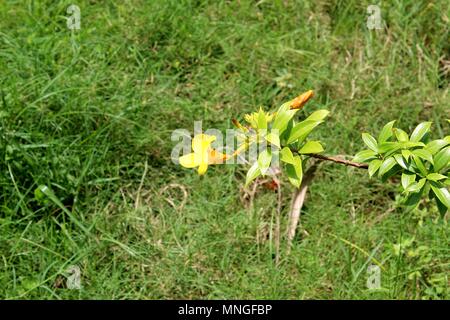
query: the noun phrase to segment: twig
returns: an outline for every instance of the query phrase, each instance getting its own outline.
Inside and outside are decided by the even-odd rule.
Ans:
[[[242,202],[246,208],[251,209],[253,208],[253,204],[256,193],[259,186],[263,185],[263,184],[271,181],[271,179],[264,179],[258,178],[251,184],[251,189],[247,189],[246,187],[241,186],[240,189],[242,191],[239,193],[244,195],[240,196],[241,203]],[[248,198],[248,205],[246,202]]]
[[[295,236],[297,227],[299,225],[300,217],[301,210],[305,201],[307,190],[314,176],[317,166],[316,164],[313,164],[307,171],[304,176],[301,187],[294,192],[292,207],[289,218],[289,225],[287,234],[288,246],[288,254],[289,254],[291,247],[292,242]],[[342,164],[347,166],[351,166],[362,169],[367,169],[368,165],[364,163],[353,162],[345,159],[317,154],[309,154],[310,157],[313,158],[326,161],[330,161],[335,163]],[[292,150],[293,152],[298,153],[296,150]]]
[[[288,244],[287,253],[289,254],[291,249],[291,245],[296,233],[296,230],[300,220],[300,215],[306,196],[307,189],[313,178],[318,165],[313,164],[306,172],[302,181],[300,188],[296,190],[294,194],[292,206],[289,218],[289,226],[287,232],[287,236]]]
[[[354,162],[340,158],[327,156],[318,154],[308,154],[308,156],[321,160],[330,161],[340,164],[343,164],[347,166],[351,166],[363,169],[368,169],[368,164],[364,163]]]

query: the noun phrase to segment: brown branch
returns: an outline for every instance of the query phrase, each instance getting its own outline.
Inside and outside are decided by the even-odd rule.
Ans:
[[[315,163],[305,172],[300,188],[295,190],[291,209],[289,217],[288,227],[287,234],[287,239],[288,245],[287,252],[289,255],[291,248],[293,239],[294,239],[298,225],[299,225],[300,219],[301,210],[305,201],[307,191],[309,186],[315,175],[315,172],[317,168],[317,163]],[[342,164],[347,166],[351,166],[362,169],[367,169],[368,165],[364,163],[353,162],[351,161],[336,157],[332,157],[318,154],[308,154],[310,157],[321,160],[334,162],[335,163]],[[291,149],[292,152],[299,154],[298,151]]]
[[[287,234],[288,247],[287,248],[287,254],[289,254],[291,249],[292,242],[295,236],[297,227],[299,226],[301,210],[305,200],[308,187],[314,177],[317,166],[316,164],[313,164],[306,172],[302,181],[300,188],[295,190],[293,198],[291,211],[289,216],[289,220]]]
[[[348,166],[351,166],[362,169],[368,169],[368,164],[364,163],[354,162],[340,158],[336,157],[332,157],[318,154],[308,154],[308,156],[321,160],[327,161],[331,161],[336,163],[341,164]]]

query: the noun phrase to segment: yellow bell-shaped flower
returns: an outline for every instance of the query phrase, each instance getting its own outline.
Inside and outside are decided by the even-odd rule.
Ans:
[[[210,147],[211,143],[216,140],[216,137],[204,134],[199,134],[194,137],[192,141],[192,145],[193,153],[188,154],[183,156],[179,158],[179,162],[181,166],[188,168],[193,168],[198,167],[198,174],[203,175],[207,171],[208,165],[213,164],[221,163],[228,158],[228,155],[221,153],[214,149]]]

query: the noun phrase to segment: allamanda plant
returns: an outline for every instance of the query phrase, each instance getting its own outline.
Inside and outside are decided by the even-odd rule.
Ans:
[[[410,135],[398,128],[394,127],[395,121],[390,121],[380,132],[377,139],[367,133],[362,133],[362,139],[369,149],[358,152],[353,160],[369,163],[368,172],[371,177],[376,174],[384,181],[395,175],[401,175],[401,185],[403,189],[404,203],[409,209],[417,208],[422,197],[427,196],[436,201],[439,210],[443,215],[450,207],[450,195],[448,189],[450,182],[449,176],[450,164],[450,136],[431,141],[429,133],[432,122],[424,122],[419,124]]]
[[[390,122],[384,126],[376,139],[368,133],[362,133],[362,139],[369,149],[361,151],[350,161],[341,158],[321,155],[324,150],[320,141],[309,140],[308,136],[329,114],[329,110],[317,110],[300,122],[295,116],[314,95],[311,90],[283,104],[274,113],[266,112],[261,108],[256,112],[245,115],[245,125],[233,118],[233,123],[237,128],[238,148],[231,154],[224,154],[210,147],[216,137],[204,134],[195,135],[192,142],[193,153],[181,157],[179,161],[182,166],[189,168],[198,167],[198,174],[204,174],[209,164],[218,164],[237,156],[257,145],[270,144],[271,148],[263,148],[248,170],[246,177],[246,186],[260,176],[271,175],[278,172],[284,173],[292,185],[296,188],[288,233],[288,242],[292,241],[307,188],[316,168],[315,162],[305,168],[308,159],[332,161],[336,163],[367,169],[370,177],[377,175],[384,181],[396,175],[401,176],[403,203],[409,210],[417,207],[425,196],[435,200],[439,210],[443,215],[450,207],[449,179],[450,155],[450,136],[435,140],[430,140],[431,121],[420,123],[410,135],[398,128],[394,127],[395,121]],[[279,180],[274,178],[279,189],[280,185]],[[281,170],[269,170],[271,166]],[[281,159],[281,166],[278,165],[277,159]]]
[[[257,112],[245,115],[247,125],[243,125],[233,118],[233,122],[239,131],[237,136],[239,144],[237,149],[234,153],[229,155],[223,154],[211,148],[211,143],[217,138],[204,134],[197,135],[193,138],[192,145],[193,153],[180,157],[179,161],[181,165],[187,168],[198,167],[198,174],[205,174],[208,164],[217,164],[243,153],[254,145],[270,144],[273,148],[266,148],[259,153],[257,160],[253,163],[248,171],[246,179],[246,186],[260,175],[266,175],[274,159],[280,158],[285,166],[285,171],[290,182],[299,189],[302,181],[304,156],[320,153],[324,150],[320,142],[307,140],[308,135],[326,118],[329,112],[328,110],[317,110],[304,120],[297,123],[294,116],[306,103],[313,95],[313,91],[309,91],[292,100],[285,103],[274,113],[265,112],[261,107]]]

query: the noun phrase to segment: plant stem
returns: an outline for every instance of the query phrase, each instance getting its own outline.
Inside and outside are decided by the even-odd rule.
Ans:
[[[313,178],[315,172],[317,168],[317,164],[313,164],[307,171],[304,176],[300,188],[295,191],[293,198],[292,206],[291,211],[289,217],[289,221],[287,233],[287,238],[288,244],[287,253],[290,254],[291,245],[296,233],[296,230],[299,224],[301,210],[303,206],[306,196],[307,189]],[[347,166],[351,166],[362,169],[368,169],[368,164],[362,163],[354,162],[337,157],[333,157],[324,155],[316,154],[308,154],[309,157],[320,160],[325,161],[330,161],[338,164],[342,164]],[[292,152],[299,154],[297,150],[290,149]]]
[[[291,211],[289,217],[289,221],[287,233],[287,239],[288,243],[287,252],[289,254],[291,249],[291,245],[296,233],[297,226],[299,225],[301,210],[303,206],[306,197],[306,193],[309,185],[314,177],[315,172],[317,168],[317,164],[313,164],[306,172],[303,178],[303,180],[299,189],[296,189],[294,194],[293,199]]]
[[[300,214],[306,197],[306,193],[309,185],[314,176],[315,171],[317,167],[315,163],[305,174],[300,188],[296,190],[293,197],[293,201],[291,210],[289,218],[289,223],[287,235],[288,245],[288,254],[289,254],[292,242],[295,236],[297,227],[298,227],[300,219]],[[349,161],[341,158],[328,156],[317,154],[307,154],[312,158],[318,159],[324,161],[330,161],[338,164],[342,164],[347,166],[351,166],[362,169],[368,169],[368,164]],[[298,154],[298,151],[292,150],[294,152]]]
[[[321,160],[334,162],[340,164],[342,164],[348,166],[352,166],[358,168],[364,169],[368,169],[368,164],[364,163],[353,162],[348,160],[342,159],[337,157],[333,157],[317,154],[308,154],[308,156]]]

